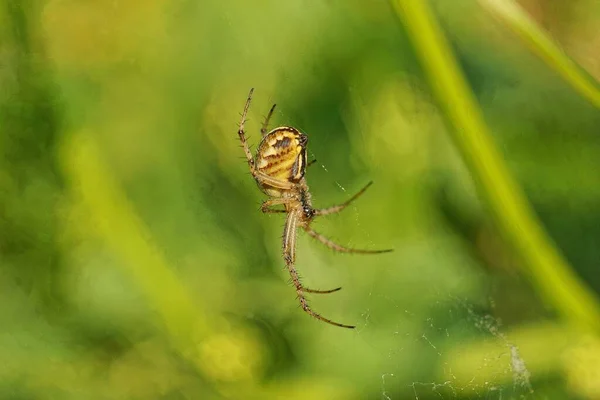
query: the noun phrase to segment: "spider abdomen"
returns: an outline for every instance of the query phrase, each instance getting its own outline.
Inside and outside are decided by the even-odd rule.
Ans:
[[[281,127],[273,130],[264,136],[258,148],[256,156],[256,166],[259,171],[276,179],[297,183],[304,177],[306,166],[306,154],[307,136],[292,127]]]

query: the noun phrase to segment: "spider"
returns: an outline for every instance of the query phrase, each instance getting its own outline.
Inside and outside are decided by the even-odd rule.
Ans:
[[[302,228],[307,234],[335,251],[346,253],[375,254],[389,252],[393,250],[366,250],[343,247],[313,230],[310,225],[314,217],[338,213],[344,209],[366,191],[372,183],[371,181],[357,193],[342,204],[322,209],[313,209],[310,192],[304,176],[306,170],[314,161],[307,163],[307,147],[308,137],[292,127],[287,126],[279,127],[267,132],[268,125],[276,105],[273,105],[264,121],[261,130],[262,139],[254,157],[250,151],[244,131],[244,125],[254,89],[251,89],[244,108],[238,132],[250,171],[259,188],[270,198],[262,203],[261,209],[262,213],[287,213],[283,236],[282,250],[284,259],[303,311],[316,319],[335,326],[352,329],[356,326],[339,323],[324,317],[311,309],[308,304],[305,293],[326,294],[339,291],[341,287],[329,290],[318,290],[310,289],[302,285],[295,264],[296,238],[298,228]],[[283,209],[273,207],[278,205],[283,205]]]

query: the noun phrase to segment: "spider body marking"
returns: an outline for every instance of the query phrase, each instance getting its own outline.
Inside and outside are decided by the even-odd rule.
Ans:
[[[282,245],[283,257],[295,288],[302,310],[317,319],[335,326],[353,329],[355,326],[338,323],[322,316],[311,309],[307,302],[306,293],[323,294],[332,293],[342,289],[340,287],[329,290],[314,290],[303,286],[295,266],[296,237],[298,228],[303,229],[307,234],[335,251],[347,253],[375,254],[388,252],[393,250],[367,250],[348,248],[334,242],[313,230],[309,225],[315,217],[340,212],[367,190],[371,182],[344,203],[324,209],[315,209],[312,205],[310,192],[305,178],[306,168],[315,161],[307,164],[307,151],[308,137],[293,127],[279,127],[267,132],[268,124],[275,108],[273,104],[261,128],[262,138],[254,158],[251,153],[245,135],[244,127],[253,92],[251,88],[244,108],[238,132],[250,171],[260,189],[270,198],[262,203],[261,210],[265,213],[287,213]],[[284,208],[272,208],[275,206],[283,206]]]
[[[280,127],[272,130],[263,137],[257,151],[256,158],[257,166],[258,170],[275,178],[291,182],[298,183],[304,176],[306,168],[307,149],[308,137],[292,127]]]
[[[303,180],[306,169],[307,150],[306,145],[308,141],[308,137],[294,128],[288,127],[278,127],[264,135],[258,147],[255,159],[256,167],[259,172],[278,180],[288,182],[292,184],[298,184]],[[257,182],[260,189],[268,195],[272,197],[283,197],[285,190],[266,184],[262,184],[258,179]]]

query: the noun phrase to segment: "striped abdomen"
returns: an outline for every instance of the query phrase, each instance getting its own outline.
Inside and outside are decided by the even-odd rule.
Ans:
[[[256,158],[256,165],[258,170],[263,173],[279,180],[297,183],[303,178],[305,172],[307,153],[306,147],[308,138],[294,128],[288,127],[281,127],[273,130],[264,136],[257,151]]]

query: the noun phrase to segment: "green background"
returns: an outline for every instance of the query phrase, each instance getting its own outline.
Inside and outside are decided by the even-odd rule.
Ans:
[[[474,398],[589,399],[600,398],[600,338],[562,322],[522,274],[521,262],[497,232],[450,137],[451,126],[436,104],[405,29],[386,1],[149,1],[1,0],[0,5],[0,399],[401,399]],[[431,1],[509,169],[526,193],[547,230],[582,281],[597,293],[600,289],[600,113],[475,1]],[[310,318],[300,309],[281,255],[282,215],[263,215],[258,208],[264,199],[250,175],[235,131],[250,87],[256,88],[247,126],[251,144],[258,144],[260,124],[273,102],[278,104],[271,126],[290,125],[309,135],[309,156],[318,160],[306,174],[316,208],[343,202],[372,179],[375,185],[341,214],[316,220],[314,227],[346,247],[394,248],[394,253],[368,256],[337,254],[300,233],[296,265],[307,286],[322,289],[343,286],[341,293],[311,296],[312,308],[333,320],[358,326],[354,331],[333,327]],[[600,7],[596,1],[530,1],[522,5],[592,76],[600,77]]]

